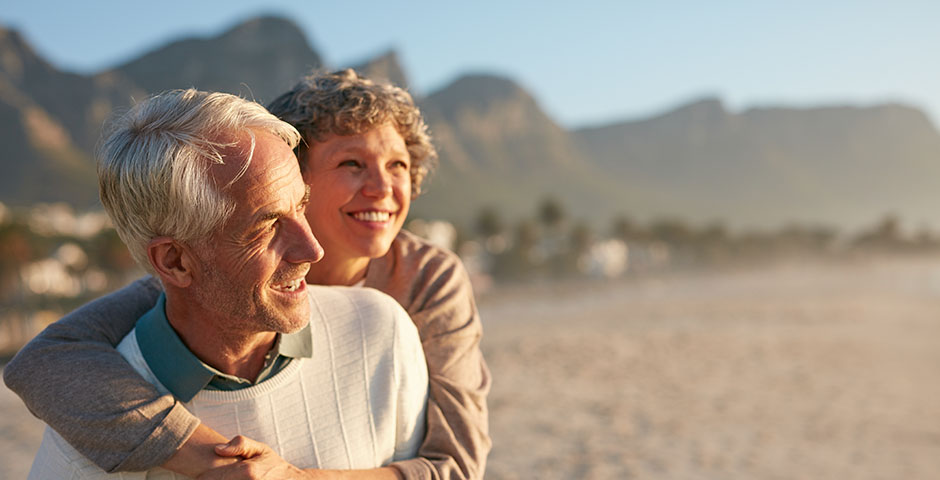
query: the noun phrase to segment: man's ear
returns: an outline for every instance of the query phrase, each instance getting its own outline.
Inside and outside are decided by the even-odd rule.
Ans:
[[[156,237],[149,242],[147,250],[149,262],[164,284],[172,285],[179,288],[186,288],[192,283],[195,266],[191,251],[184,245],[169,237]]]

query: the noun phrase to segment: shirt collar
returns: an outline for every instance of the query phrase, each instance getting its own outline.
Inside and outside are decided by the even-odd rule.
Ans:
[[[139,318],[136,327],[136,336],[138,344],[145,361],[158,380],[176,397],[184,402],[190,401],[198,392],[206,387],[213,378],[221,372],[203,362],[189,350],[172,327],[167,318],[165,308],[166,299],[165,294],[161,294],[154,307]],[[312,343],[311,328],[309,324],[299,331],[291,334],[282,334],[274,347],[279,355],[295,358],[312,358]]]

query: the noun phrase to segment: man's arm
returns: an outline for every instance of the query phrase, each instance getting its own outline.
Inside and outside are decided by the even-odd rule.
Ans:
[[[148,382],[139,376],[114,347],[133,327],[140,316],[153,306],[160,292],[159,282],[150,277],[135,281],[125,288],[89,303],[51,325],[25,346],[4,369],[4,381],[10,389],[19,395],[32,413],[47,423],[75,448],[106,472],[145,470],[162,464],[172,457],[197,428],[199,421],[171,396],[161,394]]]

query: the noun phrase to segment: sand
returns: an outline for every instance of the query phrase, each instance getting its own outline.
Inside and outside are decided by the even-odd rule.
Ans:
[[[479,299],[486,329],[484,349],[495,380],[490,400],[493,449],[486,474],[489,479],[933,479],[940,471],[940,258],[883,260],[840,265],[800,265],[750,271],[693,273],[604,284],[520,287],[488,294]],[[41,426],[7,389],[0,386],[0,478],[24,478],[41,435]]]
[[[588,290],[516,293],[483,305],[486,331],[485,352],[495,376],[491,397],[493,446],[487,478],[637,479],[928,479],[940,474],[940,262],[918,260],[834,266],[779,267],[767,271],[687,275],[601,286]]]
[[[33,458],[40,444],[44,427],[44,423],[32,416],[16,395],[0,382],[0,480],[26,479]]]

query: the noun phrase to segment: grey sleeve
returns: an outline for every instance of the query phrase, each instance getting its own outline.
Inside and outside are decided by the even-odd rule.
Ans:
[[[159,466],[172,456],[198,426],[199,421],[171,396],[160,394],[153,386],[138,375],[114,348],[134,326],[138,318],[153,306],[161,291],[160,283],[151,277],[144,277],[120,290],[82,306],[48,327],[19,351],[3,371],[4,383],[18,394],[32,413],[48,424],[76,449],[105,471],[137,471]]]
[[[486,460],[492,444],[489,434],[487,399],[491,384],[491,377],[480,348],[483,331],[468,275],[460,262],[453,262],[446,268],[436,271],[429,282],[423,283],[421,292],[418,296],[420,308],[409,309],[412,319],[418,327],[427,361],[429,377],[429,401],[427,409],[427,433],[416,458],[393,463],[406,480],[478,480],[484,477]]]

